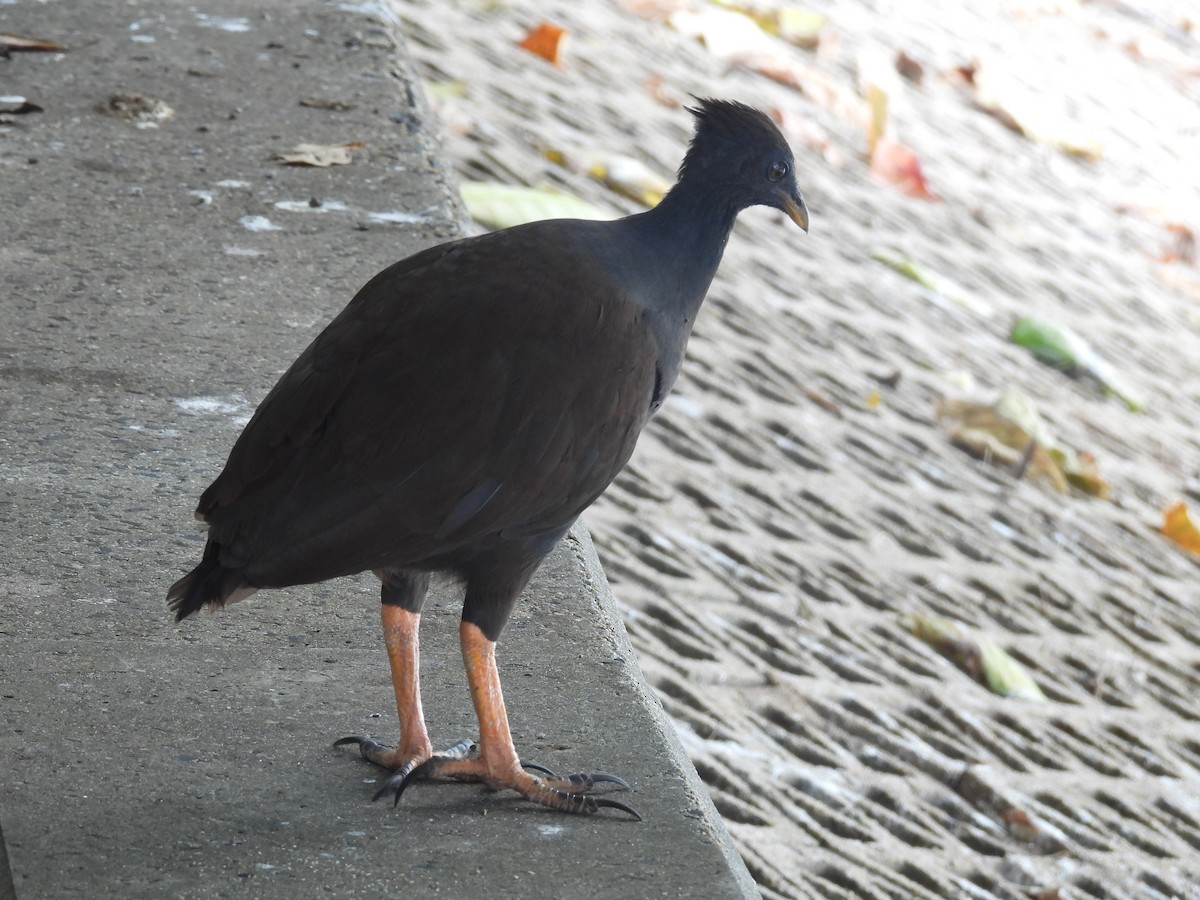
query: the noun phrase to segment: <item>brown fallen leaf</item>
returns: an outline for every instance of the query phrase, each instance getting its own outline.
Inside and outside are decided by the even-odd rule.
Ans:
[[[1072,487],[1090,496],[1107,499],[1110,485],[1101,477],[1094,456],[1086,451],[1075,451],[1060,445],[1042,422],[1030,400],[1018,392],[1008,391],[997,402],[990,404],[944,398],[937,402],[935,413],[944,423],[953,444],[976,457],[1009,469],[1018,477],[1045,480],[1056,493],[1067,495]]]
[[[1167,508],[1164,512],[1164,520],[1160,531],[1177,545],[1191,553],[1200,555],[1200,530],[1192,518],[1186,503],[1181,500]]]
[[[894,66],[901,76],[914,84],[920,85],[924,77],[924,68],[920,62],[903,50],[897,53]]]
[[[563,54],[568,33],[566,29],[552,23],[544,21],[528,32],[519,44],[520,47],[551,62],[556,66],[561,67]]]
[[[817,390],[812,388],[805,388],[804,392],[807,398],[815,404],[825,410],[833,414],[838,418],[843,418],[843,413],[839,404],[825,396],[824,394]]]
[[[66,47],[57,43],[38,39],[28,38],[10,34],[0,34],[0,55],[4,55],[10,52],[54,52],[65,51]]]
[[[298,144],[289,152],[277,154],[276,158],[288,165],[314,167],[324,167],[349,164],[352,160],[351,151],[366,146],[361,142],[349,142],[338,145],[322,145],[307,143]]]

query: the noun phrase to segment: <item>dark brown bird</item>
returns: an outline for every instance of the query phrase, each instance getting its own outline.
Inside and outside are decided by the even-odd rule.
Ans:
[[[739,211],[755,204],[778,208],[807,231],[808,213],[794,177],[794,158],[780,132],[764,114],[740,103],[703,99],[694,110],[696,130],[672,190],[652,210],[615,221],[546,220],[436,246],[394,264],[373,278],[301,355],[269,393],[235,444],[223,471],[202,496],[195,515],[210,527],[201,564],[169,588],[169,603],[180,621],[205,606],[220,607],[263,589],[310,583],[372,570],[382,582],[382,618],[400,722],[400,743],[394,750],[365,737],[344,738],[367,759],[394,772],[377,794],[400,793],[417,777],[446,776],[511,788],[539,805],[586,814],[605,806],[638,815],[624,803],[587,795],[596,782],[626,783],[612,776],[557,776],[539,766],[522,764],[512,743],[495,662],[494,645],[528,579],[582,511],[604,491],[629,459],[639,435],[676,380],[691,329]],[[432,572],[452,573],[466,585],[460,637],[480,733],[477,751],[467,741],[435,756],[424,724],[419,687],[417,626]]]

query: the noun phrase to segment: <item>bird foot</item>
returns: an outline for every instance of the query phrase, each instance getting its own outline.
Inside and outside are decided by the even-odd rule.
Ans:
[[[604,797],[587,796],[596,784],[611,783],[622,789],[630,789],[628,783],[618,777],[601,773],[559,776],[539,764],[491,762],[479,754],[477,745],[469,739],[463,740],[444,751],[422,760],[411,758],[400,761],[393,758],[394,751],[368,738],[350,737],[339,740],[336,745],[358,744],[362,757],[394,770],[374,795],[374,801],[392,793],[394,805],[398,805],[401,796],[414,781],[437,778],[449,778],[462,781],[483,782],[493,789],[511,789],[537,804],[565,812],[589,815],[607,807],[621,811],[640,821],[641,815],[629,805]],[[527,768],[543,774],[543,778],[526,772]]]
[[[433,753],[428,749],[412,752],[404,748],[394,748],[380,743],[369,737],[363,736],[348,736],[335,741],[334,748],[353,744],[358,746],[362,758],[389,770],[393,773],[389,779],[406,775],[430,758]],[[470,751],[473,746],[472,742],[465,741],[446,752],[452,752],[465,742],[464,754]],[[381,790],[373,799],[377,799],[385,792]]]

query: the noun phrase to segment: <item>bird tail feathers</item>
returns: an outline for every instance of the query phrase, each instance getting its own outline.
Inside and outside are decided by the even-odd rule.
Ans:
[[[255,590],[246,584],[244,573],[238,570],[225,567],[219,559],[219,546],[210,538],[207,542],[202,560],[193,570],[171,586],[167,595],[168,606],[176,615],[176,622],[181,621],[207,605],[217,608],[244,598]]]

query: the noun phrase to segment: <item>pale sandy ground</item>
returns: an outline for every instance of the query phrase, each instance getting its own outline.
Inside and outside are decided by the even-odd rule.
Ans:
[[[715,94],[783,112],[813,217],[810,237],[766,210],[742,216],[693,338],[683,378],[617,485],[587,514],[635,646],[767,897],[1200,897],[1200,567],[1155,532],[1168,503],[1198,496],[1200,274],[1193,265],[1159,261],[1173,243],[1167,221],[1200,228],[1200,18],[1188,2],[816,3],[831,18],[819,53],[778,45],[779,65],[798,67],[802,90],[779,84],[618,3],[394,2],[427,79],[464,82],[465,96],[437,102],[459,177],[559,186],[618,214],[639,208],[596,182],[546,161],[544,150],[626,152],[670,177],[689,133],[690,118],[645,87],[653,76],[668,99]],[[953,448],[933,413],[937,398],[1015,388],[1030,396],[1064,443],[1093,452],[1113,498],[1062,497]],[[888,80],[897,137],[915,149],[940,203],[915,201],[868,177],[863,127],[853,119],[863,73],[888,66],[901,49],[925,68],[921,85]],[[903,614],[953,615],[1025,663],[1049,699],[1041,705],[994,696],[904,629]],[[1093,385],[1040,365],[1006,339],[1012,320],[1029,313],[1064,321],[1083,333],[1150,400],[1146,413],[1133,414]],[[1049,108],[1049,127],[1095,140],[1103,155],[1092,163],[1016,134],[982,111],[948,71],[976,60],[985,74],[1013,78]],[[887,245],[961,283],[992,315],[938,298],[870,258]],[[518,39],[543,17],[569,28],[573,38],[560,70],[516,47]]]

